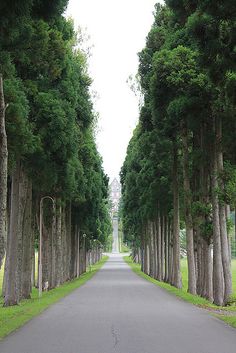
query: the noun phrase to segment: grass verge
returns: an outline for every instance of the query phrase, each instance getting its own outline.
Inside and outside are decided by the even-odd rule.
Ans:
[[[235,328],[236,328],[236,316],[232,316],[218,315],[214,315],[225,322],[229,325]]]
[[[77,279],[70,282],[64,284],[59,287],[47,292],[44,292],[41,299],[38,298],[38,290],[34,288],[32,294],[32,298],[28,300],[23,300],[19,305],[5,308],[0,306],[0,339],[6,336],[10,333],[23,325],[27,322],[34,317],[38,315],[50,306],[73,291],[81,286],[95,275],[95,274],[103,265],[107,260],[109,256],[104,256],[99,262],[91,267],[91,271],[87,272]],[[0,305],[2,305],[2,298],[0,299]]]
[[[213,304],[207,300],[199,296],[190,294],[184,289],[178,289],[168,284],[154,279],[147,275],[141,271],[141,265],[137,264],[132,261],[131,257],[127,256],[123,256],[125,261],[131,268],[136,274],[154,284],[164,289],[178,297],[190,303],[201,307],[209,310],[209,312],[213,314],[230,325],[236,328],[236,322],[235,307],[231,309],[231,313],[229,307],[225,308],[226,307],[219,307]],[[220,311],[226,314],[216,314]],[[183,281],[184,283],[185,278],[184,276]]]
[[[181,259],[181,270],[182,276],[183,290],[187,292],[188,284],[188,272],[187,259],[185,258],[183,259]],[[236,301],[236,259],[232,259],[231,263],[232,267],[231,266],[232,274],[232,286],[233,292],[232,299],[235,299]],[[230,310],[232,310],[232,307],[230,307]],[[236,310],[236,307],[235,308]]]

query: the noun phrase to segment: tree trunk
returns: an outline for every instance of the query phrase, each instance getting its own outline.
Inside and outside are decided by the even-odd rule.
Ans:
[[[229,244],[227,232],[226,214],[226,210],[224,202],[220,199],[219,206],[220,232],[221,240],[222,263],[223,267],[224,283],[224,305],[228,302],[232,293],[232,285],[231,264],[231,260],[229,250]],[[224,183],[222,179],[222,175],[224,168],[223,162],[222,143],[222,122],[220,117],[217,124],[217,137],[216,135],[217,143],[217,158],[219,178],[219,187],[222,194],[224,193]]]
[[[11,195],[11,206],[10,217],[9,230],[7,242],[6,264],[5,269],[4,278],[5,276],[4,291],[4,306],[9,306],[18,304],[20,296],[19,279],[19,271],[18,273],[19,265],[19,251],[19,219],[21,210],[20,199],[19,201],[21,171],[20,162],[17,162],[15,169],[12,176]]]
[[[6,212],[7,206],[7,173],[8,157],[7,138],[5,126],[5,113],[6,107],[4,98],[3,83],[2,75],[0,73],[0,270],[3,263],[4,255],[5,257],[6,234],[7,216]]]
[[[62,229],[61,233],[62,245],[62,264],[61,279],[61,283],[64,283],[66,280],[66,258],[67,250],[66,235],[67,231],[66,226],[66,211],[65,207],[66,206],[62,207],[62,224],[61,229]]]
[[[80,231],[78,227],[76,234],[77,240],[77,253],[76,262],[77,266],[76,267],[76,277],[78,278],[80,275]]]
[[[165,236],[165,276],[164,281],[167,282],[168,282],[168,277],[169,273],[168,275],[169,263],[168,265],[169,256],[168,252],[169,248],[169,244],[168,229],[168,223],[167,216],[165,216],[164,219],[164,225],[165,233],[164,238]]]
[[[152,243],[152,267],[153,265],[152,273],[152,277],[155,278],[156,276],[156,260],[155,243],[155,236],[154,227],[154,223],[152,220],[150,223],[150,228]],[[139,249],[137,249],[137,252],[139,258]]]
[[[224,283],[222,263],[221,242],[220,226],[219,211],[218,188],[218,174],[217,151],[217,143],[216,138],[213,144],[212,159],[212,173],[211,177],[212,191],[212,202],[213,224],[213,300],[216,305],[223,305],[224,299]],[[213,125],[213,129],[216,133],[215,124],[215,120]]]
[[[230,206],[228,203],[225,208],[226,220],[227,222],[230,221],[230,212],[231,214]],[[230,262],[232,259],[232,251],[231,246],[232,248],[231,239],[231,238],[228,234],[228,240],[229,254]]]
[[[51,284],[50,281],[50,277],[51,277],[50,273],[51,251],[51,237],[52,233],[51,224],[51,218],[48,213],[49,211],[50,213],[49,206],[49,202],[48,200],[44,200],[42,207],[43,218],[42,231],[42,290],[48,290]]]
[[[28,240],[31,235],[31,209],[32,211],[31,202],[31,184],[20,162],[17,162],[15,170],[12,177],[11,209],[8,242],[5,277],[6,275],[5,288],[5,306],[17,304],[21,298],[28,297],[30,294],[26,294],[27,290],[23,291],[23,278],[26,284],[26,276],[27,278],[29,293],[31,292],[31,271],[26,270],[24,262],[29,262],[29,257],[31,260],[31,249]],[[14,285],[9,282],[14,281]]]
[[[161,224],[160,222],[161,226],[161,265],[162,265],[161,269],[161,273],[162,281],[164,280],[165,274],[164,272],[165,268],[165,244],[164,231],[165,233],[164,226],[164,218],[162,214],[161,217]]]
[[[146,245],[147,261],[147,274],[150,275],[151,270],[151,266],[150,249],[150,237],[148,223],[147,221],[146,225],[145,230],[146,228]]]
[[[141,232],[141,271],[144,272],[144,241],[143,232]]]
[[[169,284],[173,284],[173,225],[171,220],[169,220],[168,225],[168,282]]]
[[[172,254],[172,280],[171,284],[176,287],[178,288],[182,288],[182,284],[180,266],[180,235],[179,212],[179,194],[178,171],[178,164],[177,147],[175,142],[174,141],[173,148],[173,213],[173,230],[172,239],[173,243]]]
[[[159,212],[157,218],[156,222],[156,226],[157,244],[157,279],[160,281],[162,281],[162,255],[161,238],[161,230],[160,221],[160,217]]]
[[[203,239],[203,256],[204,276],[204,288],[202,294],[202,296],[212,302],[213,300],[213,296],[212,277],[212,246],[208,242]]]
[[[156,279],[157,279],[157,245],[156,232],[156,228],[155,221],[152,221],[152,226],[153,242],[153,254],[154,258],[153,262],[154,262],[153,274],[153,278]]]
[[[151,229],[153,241],[153,278],[157,279],[157,254],[156,241],[156,237],[155,222],[152,221],[151,224],[151,228],[153,229]]]
[[[23,220],[23,234],[22,238],[23,250],[22,266],[22,270],[21,277],[22,275],[21,286],[21,299],[29,299],[31,294],[32,287],[31,282],[32,266],[33,262],[32,255],[34,247],[33,239],[32,224],[32,185],[31,181],[27,180],[26,202],[24,215]]]
[[[62,264],[62,213],[61,200],[59,199],[57,199],[56,214],[56,277],[56,286],[58,286],[61,284]]]
[[[207,135],[209,128],[205,123],[202,123],[201,129],[200,140],[200,145],[202,158],[200,168],[200,182],[198,186],[201,190],[200,197],[200,202],[205,206],[209,205],[210,201],[210,179],[209,177],[211,173],[210,170],[209,159],[204,156],[210,156],[212,152],[209,146],[209,139]],[[201,290],[201,296],[207,299],[212,302],[213,300],[213,291],[212,274],[213,270],[212,255],[212,234],[205,234],[205,232],[200,231],[200,236],[202,247],[202,271],[204,279],[203,280],[203,287]],[[211,224],[211,215],[207,213],[200,216],[202,225],[206,225]]]
[[[67,281],[70,280],[70,266],[72,254],[72,237],[71,239],[72,228],[71,217],[72,219],[71,210],[71,203],[70,201],[67,207],[66,218],[67,227],[66,228],[67,232],[66,236],[67,242],[67,247],[66,266],[66,279]]]
[[[154,273],[154,255],[153,242],[152,225],[150,221],[148,223],[149,242],[149,252],[150,256],[149,254],[150,270],[150,276],[153,277]]]
[[[186,234],[187,250],[188,272],[188,291],[192,294],[196,294],[196,273],[194,251],[194,236],[192,214],[191,210],[192,206],[192,200],[190,183],[189,170],[189,158],[188,133],[187,122],[185,122],[183,128],[182,134],[183,148],[183,174],[184,194],[185,214]]]
[[[56,201],[54,198],[53,208],[52,221],[51,240],[51,269],[50,284],[50,288],[55,288],[56,286],[56,247],[57,241],[56,224],[57,226],[56,219]]]
[[[196,258],[197,262],[196,269],[196,279],[197,277],[196,286],[196,291],[198,295],[201,295],[203,289],[204,277],[204,266],[202,261],[203,259],[203,258],[202,239],[201,239],[199,227],[198,226],[196,230],[197,240],[197,253]]]

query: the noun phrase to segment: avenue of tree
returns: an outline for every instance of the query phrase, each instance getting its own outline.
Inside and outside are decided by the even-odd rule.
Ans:
[[[156,5],[154,22],[146,40],[146,46],[139,54],[139,71],[138,76],[144,100],[140,113],[139,123],[129,144],[125,161],[121,171],[122,195],[122,208],[124,233],[134,252],[134,257],[141,262],[143,271],[158,280],[167,282],[178,288],[182,286],[180,266],[180,229],[186,229],[188,272],[188,291],[206,298],[218,305],[224,305],[229,302],[232,290],[230,239],[229,232],[232,225],[230,214],[236,207],[236,68],[236,3],[232,0],[167,0],[165,5]]]
[[[40,200],[47,196],[42,203],[43,217],[42,231],[43,245],[42,250],[43,286],[50,290],[66,281],[80,276],[86,269],[87,252],[95,248],[93,261],[98,260],[101,246],[105,244],[111,228],[107,199],[108,195],[108,178],[103,172],[101,158],[97,152],[94,135],[96,120],[89,91],[91,80],[87,73],[86,55],[78,47],[78,40],[71,21],[67,20],[62,16],[69,0],[17,0],[13,1],[1,0],[0,7],[0,192],[0,269],[5,261],[3,292],[5,306],[18,304],[21,299],[29,298],[34,284],[35,252],[39,240]]]

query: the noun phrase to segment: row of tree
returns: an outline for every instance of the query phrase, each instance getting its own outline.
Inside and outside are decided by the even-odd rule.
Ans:
[[[144,100],[140,113],[139,123],[129,144],[126,159],[121,171],[123,202],[123,222],[126,239],[131,243],[135,253],[141,261],[143,271],[156,278],[181,288],[182,284],[180,266],[180,229],[185,229],[186,233],[188,270],[188,291],[206,298],[218,305],[223,305],[229,302],[232,290],[230,239],[230,213],[236,208],[236,146],[235,142],[236,126],[235,114],[236,110],[235,94],[236,90],[236,55],[235,51],[236,29],[236,5],[234,1],[205,0],[167,0],[165,5],[156,5],[155,20],[147,37],[146,46],[139,55],[140,64],[138,77]]]
[[[0,131],[1,135],[0,146],[0,269],[5,259],[3,293],[5,306],[17,304],[21,299],[29,298],[34,281],[35,251],[39,241],[40,217],[42,226],[42,249],[43,287],[49,289],[53,288],[66,281],[77,277],[86,270],[86,260],[93,247],[93,259],[98,260],[101,246],[105,244],[111,228],[107,199],[108,195],[108,178],[103,172],[101,159],[96,148],[94,133],[96,125],[96,114],[94,114],[90,93],[91,80],[87,74],[86,54],[78,48],[79,44],[71,21],[64,18],[63,13],[67,5],[67,0],[44,1],[19,0],[11,2],[3,0],[0,6],[0,74]]]

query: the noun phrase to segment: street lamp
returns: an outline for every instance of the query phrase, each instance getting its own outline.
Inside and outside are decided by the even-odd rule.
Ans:
[[[41,198],[40,203],[40,225],[39,229],[40,233],[39,242],[39,258],[38,277],[39,294],[39,298],[43,297],[42,296],[42,233],[43,215],[43,201],[46,199],[48,199],[52,201],[53,205],[53,210],[55,210],[55,201],[52,197],[48,196],[45,196]]]

